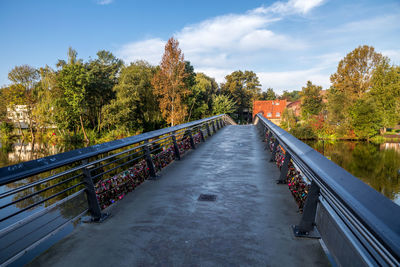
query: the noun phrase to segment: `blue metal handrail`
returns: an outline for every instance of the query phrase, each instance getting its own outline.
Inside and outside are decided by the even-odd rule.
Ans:
[[[333,162],[328,159],[312,148],[299,140],[264,117],[260,114],[256,114],[258,119],[264,127],[265,130],[275,138],[300,169],[308,179],[312,180],[318,188],[324,201],[328,201],[330,205],[351,230],[356,237],[371,254],[373,259],[380,264],[384,263],[391,265],[399,264],[400,260],[400,207],[390,200]]]

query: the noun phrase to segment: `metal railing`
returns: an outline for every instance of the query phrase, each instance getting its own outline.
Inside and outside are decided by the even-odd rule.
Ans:
[[[336,261],[343,266],[375,265],[386,266],[400,266],[400,207],[387,198],[322,155],[261,115],[257,114],[256,123],[269,147],[271,143],[272,153],[271,161],[275,161],[277,150],[284,151],[281,166],[281,174],[276,182],[285,184],[289,169],[287,165],[292,164],[311,182],[305,202],[302,218],[299,224],[293,227],[294,234],[299,237],[321,237]]]
[[[205,140],[225,125],[231,123],[227,115],[223,114],[126,138],[67,152],[6,167],[0,168],[0,265],[11,263],[79,218],[89,211],[92,221],[100,222],[108,216],[103,210],[132,190],[146,179],[157,179],[157,172],[174,160],[179,160],[185,151],[196,148],[197,144]]]

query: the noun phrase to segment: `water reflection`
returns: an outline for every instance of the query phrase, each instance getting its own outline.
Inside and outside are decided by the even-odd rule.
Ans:
[[[10,142],[0,143],[0,168],[3,167],[16,164],[22,162],[28,161],[52,155],[83,147],[85,144],[62,144],[42,143],[38,142],[34,143],[26,143],[19,141],[12,143]]]
[[[307,141],[308,144],[331,160],[339,165],[387,197],[391,199],[400,206],[400,143],[386,143],[377,145],[365,142],[353,141],[339,141],[335,142],[317,141]]]

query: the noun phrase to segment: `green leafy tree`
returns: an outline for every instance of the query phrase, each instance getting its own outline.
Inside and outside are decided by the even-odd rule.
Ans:
[[[212,109],[213,115],[225,114],[229,114],[234,112],[236,109],[236,103],[226,95],[215,95],[213,96]]]
[[[297,91],[295,90],[291,92],[289,92],[285,90],[280,98],[280,99],[284,100],[285,99],[290,102],[293,102],[299,100],[301,96],[300,95],[300,91]]]
[[[301,98],[301,114],[302,118],[306,120],[310,118],[310,116],[317,115],[322,111],[323,105],[321,93],[322,87],[320,86],[313,85],[311,81],[308,81],[306,87],[302,87],[302,91],[300,92]]]
[[[194,80],[195,84],[191,88],[192,94],[187,98],[189,99],[188,104],[189,108],[189,112],[188,121],[193,120],[200,119],[211,114],[212,112],[212,106],[213,96],[217,93],[218,89],[218,85],[213,78],[211,78],[206,75],[202,73],[197,73]]]
[[[246,72],[240,71],[235,71],[225,77],[226,82],[221,85],[221,89],[222,93],[227,95],[231,97],[235,102],[237,106],[236,112],[238,112],[240,120],[243,121],[244,119],[244,109],[251,111],[253,102],[261,92],[261,85],[257,76],[254,72],[250,71],[244,71]]]
[[[89,143],[89,140],[85,128],[84,116],[85,118],[88,110],[88,99],[87,95],[88,93],[87,89],[90,85],[91,80],[93,79],[91,74],[82,62],[76,59],[77,53],[70,48],[68,53],[69,57],[68,64],[64,65],[57,75],[57,86],[62,89],[63,96],[61,101],[66,101],[62,104],[66,104],[69,106],[62,112],[69,112],[70,119],[79,118],[79,122],[74,120],[73,123],[75,129],[78,124],[83,132],[85,141]]]
[[[100,131],[100,127],[102,120],[102,107],[109,104],[111,100],[115,98],[115,95],[113,89],[118,81],[118,75],[123,64],[122,60],[118,59],[110,52],[102,50],[97,53],[97,58],[86,63],[86,67],[91,78],[90,82],[86,88],[87,92],[88,116],[91,127]]]
[[[388,62],[384,61],[382,64],[378,65],[373,74],[372,79],[372,86],[369,95],[376,106],[382,119],[382,124],[384,131],[388,127],[392,127],[396,125],[400,122],[400,66],[389,66]]]
[[[371,81],[373,72],[377,66],[386,60],[380,53],[377,53],[373,47],[364,45],[365,46],[360,46],[346,55],[346,57],[339,62],[336,73],[332,74],[330,78],[332,84],[332,88],[328,95],[328,109],[331,123],[338,125],[341,124],[348,128],[351,128],[349,112],[355,102],[360,99],[370,90],[372,85]]]
[[[277,96],[272,88],[268,88],[266,92],[262,92],[259,97],[259,100],[273,100],[277,99]]]
[[[146,62],[142,61],[138,61],[122,68],[119,78],[119,82],[113,89],[115,93],[116,97],[111,103],[103,107],[103,115],[104,119],[102,125],[108,129],[123,128],[131,132],[138,132],[154,130],[161,126],[163,122],[159,108],[159,104],[157,98],[154,94],[154,89],[151,83],[153,77],[156,72],[156,68],[151,66]]]
[[[369,99],[358,99],[355,103],[350,110],[351,119],[355,134],[359,137],[368,139],[378,133],[382,123],[382,119],[376,106],[374,102]]]
[[[12,82],[12,86],[14,86],[14,90],[20,91],[24,92],[23,100],[21,99],[17,100],[17,102],[21,101],[26,107],[26,112],[27,120],[31,136],[33,142],[35,138],[34,131],[34,126],[35,120],[33,112],[35,106],[37,102],[37,98],[35,94],[35,88],[39,79],[39,75],[37,69],[27,65],[23,65],[21,66],[16,66],[10,71],[8,75],[8,79]]]

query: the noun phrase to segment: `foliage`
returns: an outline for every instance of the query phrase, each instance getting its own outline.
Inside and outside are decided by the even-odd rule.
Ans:
[[[385,60],[382,64],[378,65],[373,73],[372,80],[372,87],[369,92],[369,96],[375,104],[380,116],[382,119],[382,127],[392,127],[400,122],[400,67],[390,66]]]
[[[213,98],[218,90],[218,86],[214,79],[209,77],[202,73],[196,73],[193,86],[191,88],[192,93],[188,98],[189,113],[187,121],[196,120],[208,116],[212,113],[212,108]]]
[[[290,133],[299,139],[316,139],[317,136],[316,135],[313,130],[311,126],[307,124],[298,124],[298,125],[290,130]]]
[[[346,57],[339,62],[336,73],[332,74],[330,78],[333,85],[328,97],[328,109],[330,117],[330,121],[335,124],[344,124],[350,127],[350,110],[355,102],[362,97],[370,90],[372,85],[371,81],[374,70],[377,66],[383,62],[387,61],[387,59],[375,51],[373,47],[364,45],[365,46],[360,46],[346,55]]]
[[[290,102],[293,102],[299,100],[301,96],[300,95],[300,91],[297,91],[295,90],[291,92],[289,92],[285,90],[284,89],[282,96],[279,98],[283,100],[285,99]]]
[[[301,99],[301,115],[303,119],[308,119],[313,115],[318,115],[321,111],[323,107],[323,105],[321,93],[322,87],[320,86],[313,85],[311,81],[308,81],[306,87],[303,87],[301,93],[300,91]]]
[[[284,129],[289,131],[296,126],[298,119],[295,115],[293,110],[291,109],[286,108],[283,112],[282,116],[282,120],[280,126]]]
[[[154,76],[152,83],[155,95],[157,95],[159,99],[159,106],[164,119],[172,126],[183,123],[187,114],[187,107],[184,103],[184,99],[189,95],[190,91],[185,86],[185,81],[187,82],[188,75],[185,69],[186,65],[184,61],[184,57],[179,47],[179,42],[171,37],[168,41],[165,47],[165,51],[160,66],[160,68]]]
[[[351,118],[354,129],[355,134],[359,137],[368,139],[374,135],[378,134],[382,121],[382,117],[380,115],[374,102],[368,99],[369,100],[362,99],[358,99],[352,107],[350,111]]]
[[[148,131],[156,129],[162,124],[162,119],[160,115],[159,105],[157,99],[154,94],[154,90],[151,83],[153,77],[157,68],[150,66],[147,62],[139,61],[122,68],[118,83],[113,89],[116,96],[109,104],[103,107],[102,113],[104,117],[102,127],[111,130],[122,128],[128,131]]]
[[[235,111],[235,102],[227,96],[225,95],[214,95],[213,98],[213,102],[212,107],[213,115],[226,114],[227,114],[231,113]]]
[[[277,99],[277,96],[272,88],[268,88],[266,92],[263,92],[259,95],[258,100],[273,100]]]
[[[246,108],[250,111],[252,108],[253,101],[257,98],[260,93],[261,89],[260,87],[261,85],[257,76],[253,71],[240,71],[235,71],[225,77],[226,81],[225,83],[221,84],[221,92],[231,97],[235,102],[237,106],[236,110],[239,114],[240,121],[244,121],[243,113]]]

